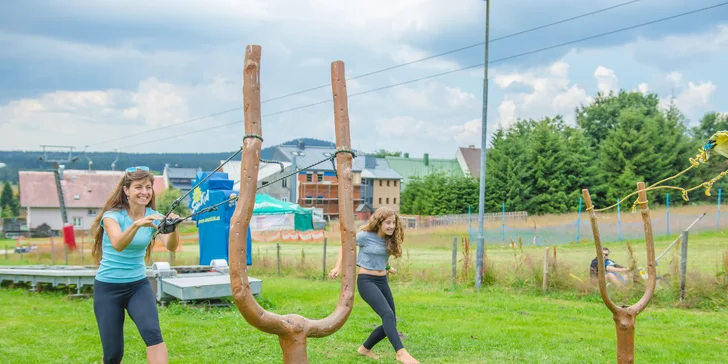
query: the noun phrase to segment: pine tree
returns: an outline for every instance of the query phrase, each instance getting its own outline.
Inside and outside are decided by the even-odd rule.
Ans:
[[[14,197],[13,193],[12,188],[9,181],[5,181],[2,191],[0,194],[0,211],[4,210],[8,205],[11,209],[13,207]]]

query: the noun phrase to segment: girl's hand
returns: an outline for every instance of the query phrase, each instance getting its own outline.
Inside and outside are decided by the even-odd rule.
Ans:
[[[388,273],[392,274],[396,274],[397,272],[397,270],[395,268],[391,267],[390,267],[388,271]]]
[[[329,276],[331,279],[335,279],[339,275],[340,269],[339,267],[335,267],[329,272]]]
[[[140,219],[135,221],[134,224],[138,227],[152,227],[156,228],[158,226],[154,224],[155,219],[156,220],[163,220],[165,216],[155,214],[155,215],[146,216]]]

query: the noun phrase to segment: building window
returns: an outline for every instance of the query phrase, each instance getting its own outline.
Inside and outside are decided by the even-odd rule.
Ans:
[[[380,187],[384,184],[382,184],[382,180],[379,180],[379,185]]]
[[[393,203],[396,204],[397,204],[397,198],[393,198]]]
[[[386,198],[386,204],[389,204],[389,198]]]
[[[281,197],[280,200],[284,202],[288,202],[288,197]]]
[[[287,178],[285,179],[283,179],[282,182],[282,186],[283,188],[287,188],[288,186]]]
[[[317,182],[322,182],[323,180],[324,174],[322,172],[318,172],[320,173],[317,173],[318,179],[317,177]]]
[[[88,215],[91,216],[96,216],[97,214],[97,210],[95,209],[88,209]]]
[[[394,183],[395,188],[397,185],[397,181],[396,180],[393,181]]]
[[[323,200],[323,196],[319,195],[318,197],[317,195],[317,204],[320,205],[324,203]]]
[[[78,200],[80,199],[80,195],[76,194],[74,194],[73,198],[74,200]]]
[[[312,182],[313,180],[313,174],[311,173],[307,173],[306,176],[306,182]]]
[[[378,202],[380,204],[382,204],[382,199],[383,198],[379,197]]]
[[[268,184],[270,182],[266,181],[262,181],[262,186],[264,186]]]
[[[387,181],[387,185],[389,188],[390,184],[390,182],[388,179]]]
[[[79,228],[82,227],[82,218],[80,217],[73,217],[73,225],[75,228]]]

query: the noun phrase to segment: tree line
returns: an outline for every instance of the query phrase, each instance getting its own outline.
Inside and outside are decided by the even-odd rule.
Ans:
[[[690,166],[689,158],[694,158],[711,135],[720,130],[728,130],[728,118],[725,114],[713,112],[704,115],[696,125],[689,129],[687,119],[673,103],[661,108],[659,97],[655,94],[621,91],[607,95],[601,93],[589,104],[576,108],[576,126],[567,125],[560,115],[539,119],[519,120],[507,129],[500,128],[494,132],[486,159],[486,190],[485,211],[500,211],[503,202],[507,211],[527,211],[531,214],[563,213],[577,210],[582,188],[588,188],[596,208],[609,206],[636,190],[636,182],[644,181],[647,186],[677,173]],[[457,176],[435,173],[421,177],[413,177],[406,185],[401,197],[401,212],[407,214],[437,215],[466,213],[469,205],[477,212],[480,181],[469,176]],[[665,184],[687,188],[695,186],[712,178],[728,168],[725,158],[714,152],[706,163]],[[650,204],[665,204],[666,193],[670,193],[670,204],[684,204],[680,191],[663,189],[647,193]],[[716,201],[717,189],[728,187],[727,178],[720,180],[713,186],[710,197],[704,195],[704,187],[689,193],[689,202]],[[622,204],[623,211],[630,209],[635,198],[631,198]]]

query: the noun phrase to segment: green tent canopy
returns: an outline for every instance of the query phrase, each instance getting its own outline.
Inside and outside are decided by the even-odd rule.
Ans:
[[[267,194],[257,194],[255,200],[253,215],[261,217],[268,215],[272,218],[275,218],[271,215],[286,215],[280,217],[293,217],[293,226],[296,231],[306,231],[313,230],[313,211],[309,208],[304,208],[296,204],[279,200]],[[256,223],[254,230],[260,230],[275,229],[277,226],[290,225],[285,222],[289,219],[269,219],[271,223]]]

